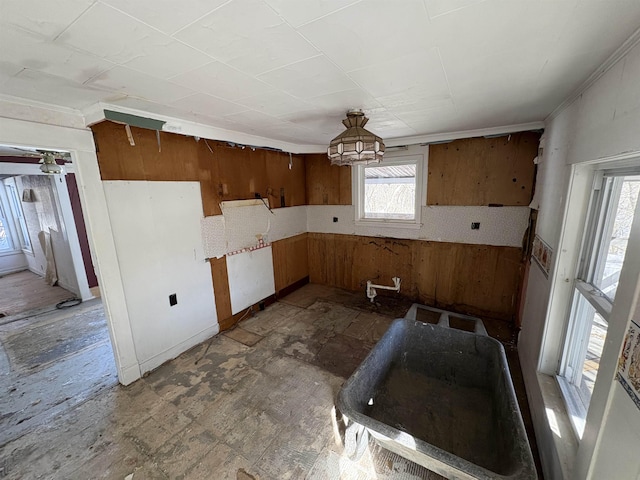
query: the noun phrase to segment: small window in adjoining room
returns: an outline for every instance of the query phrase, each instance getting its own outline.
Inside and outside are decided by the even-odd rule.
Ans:
[[[10,252],[14,250],[9,229],[8,219],[6,215],[2,204],[0,202],[0,252]]]
[[[398,157],[388,160],[383,160],[381,164],[363,165],[357,166],[356,172],[358,181],[357,188],[357,221],[362,222],[367,222],[383,224],[420,224],[420,209],[422,201],[422,156],[411,156],[409,157]]]
[[[603,348],[606,338],[609,318],[615,298],[620,275],[624,261],[632,223],[636,212],[640,188],[640,176],[613,171],[599,171],[596,175],[585,229],[578,270],[575,282],[567,332],[559,371],[557,377],[573,426],[581,438],[598,371]]]
[[[18,225],[18,234],[22,249],[26,252],[33,253],[26,222],[20,199],[18,193],[17,186],[14,178],[9,178],[4,180],[7,196],[10,204],[10,208],[12,212],[14,219]]]

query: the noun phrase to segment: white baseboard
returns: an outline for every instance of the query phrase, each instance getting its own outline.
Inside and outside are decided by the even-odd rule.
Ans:
[[[140,368],[141,367],[137,364],[131,366],[122,368],[118,372],[118,379],[121,384],[126,386],[132,383],[141,378]]]
[[[27,268],[23,266],[24,267],[5,269],[7,270],[0,270],[0,276],[3,276],[8,275],[14,273],[16,273],[27,270]]]
[[[140,371],[142,375],[153,370],[169,360],[173,359],[194,346],[206,340],[219,333],[219,325],[217,322],[214,326],[208,327],[202,331],[182,342],[174,346],[169,349],[141,362],[140,363]]]

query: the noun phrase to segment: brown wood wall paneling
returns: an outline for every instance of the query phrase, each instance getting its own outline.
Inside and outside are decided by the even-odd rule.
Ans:
[[[391,277],[398,276],[402,279],[401,294],[413,300],[426,304],[472,314],[513,321],[517,312],[517,299],[523,271],[520,248],[394,239],[347,235],[308,233],[309,274],[311,282],[331,285],[353,291],[364,290],[367,280],[391,285]]]
[[[217,314],[219,322],[232,316],[232,311],[229,288],[228,285],[228,274],[227,269],[226,256],[219,258],[213,258],[209,260],[211,269],[216,307]]]
[[[193,137],[164,132],[160,132],[161,146],[159,150],[155,131],[134,127],[130,127],[136,146],[130,145],[123,125],[107,121],[92,126],[98,152],[98,159],[102,180],[200,181],[205,216],[220,214],[219,201],[255,198],[256,193],[270,200],[271,208],[281,208],[283,195],[285,207],[304,205],[306,200],[306,172],[304,156],[260,149],[242,148],[223,142],[202,139],[197,142]],[[288,168],[291,159],[292,169]]]
[[[332,166],[327,158],[326,154],[312,154],[305,155],[306,171],[306,203],[310,205],[352,205],[351,178],[351,167],[345,166]]]
[[[535,166],[533,161],[537,154],[540,134],[536,132],[523,132],[495,138],[475,138],[463,139],[444,144],[429,145],[427,205],[453,205],[468,206],[493,204],[515,206],[528,206],[531,200],[535,178]]]
[[[279,292],[309,275],[307,235],[308,234],[304,233],[299,235],[276,241],[272,243],[272,250],[274,270],[275,288],[276,292]]]

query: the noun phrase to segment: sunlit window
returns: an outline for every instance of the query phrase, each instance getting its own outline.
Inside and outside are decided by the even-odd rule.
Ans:
[[[583,431],[587,413],[596,380],[607,332],[609,315],[615,298],[640,191],[640,176],[625,176],[613,174],[602,175],[600,180],[595,182],[590,204],[590,213],[585,226],[585,238],[573,295],[572,307],[569,316],[569,324],[558,379],[573,424],[580,437]]]
[[[359,185],[358,210],[358,220],[384,223],[386,222],[415,223],[419,222],[421,200],[421,169],[422,156],[413,156],[390,160],[386,160],[379,164],[359,166],[357,172]]]

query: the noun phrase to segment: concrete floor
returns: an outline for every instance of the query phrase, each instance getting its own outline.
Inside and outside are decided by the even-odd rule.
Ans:
[[[24,422],[13,424],[13,434],[7,437],[5,426],[15,415],[0,418],[0,478],[110,478],[119,479],[190,478],[279,480],[284,479],[438,479],[442,478],[373,444],[357,464],[346,458],[332,420],[333,401],[340,387],[387,328],[392,319],[403,315],[408,305],[402,300],[384,299],[379,307],[369,304],[364,296],[316,285],[308,285],[242,322],[237,328],[201,344],[126,388],[114,383],[113,371],[105,374],[104,367],[113,368],[99,350],[105,346],[101,340],[72,356],[79,364],[65,366],[67,381],[61,374],[54,382],[76,384],[74,369],[83,364],[96,372],[95,377],[79,383],[93,384],[92,394],[81,393],[79,401],[63,406],[51,401],[28,425],[17,431]],[[48,380],[40,379],[44,384],[22,394],[20,415],[27,417],[45,400]],[[4,414],[16,391],[6,387],[8,375],[3,377],[0,405]],[[9,353],[10,371],[17,363],[28,369],[30,360],[19,362]],[[0,336],[6,352],[6,339]]]

